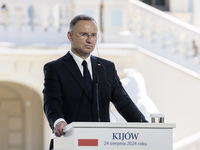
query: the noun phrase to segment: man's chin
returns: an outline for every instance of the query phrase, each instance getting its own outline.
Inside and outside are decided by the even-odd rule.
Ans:
[[[85,52],[88,54],[92,53],[94,49],[92,48],[87,48],[86,47]]]

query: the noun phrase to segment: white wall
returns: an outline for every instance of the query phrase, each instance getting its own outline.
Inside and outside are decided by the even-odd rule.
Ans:
[[[137,55],[133,61],[133,66],[136,70],[142,74],[144,78],[146,83],[147,93],[154,102],[158,108],[160,112],[165,114],[165,122],[170,123],[176,123],[177,127],[176,126],[175,132],[174,141],[177,141],[183,138],[193,134],[199,131],[200,122],[199,118],[200,114],[200,108],[199,110],[200,103],[199,98],[200,100],[200,78],[197,78],[190,75],[171,66],[153,58],[145,54],[138,51]]]
[[[175,12],[187,12],[188,10],[188,0],[170,0],[170,4],[169,2],[170,7],[170,11]]]
[[[113,49],[99,49],[100,56],[115,62],[119,76],[124,75],[123,69],[128,68],[133,68],[137,71],[142,74],[143,78],[144,78],[148,97],[154,102],[158,109],[160,113],[165,114],[165,123],[176,123],[177,127],[174,131],[174,140],[175,142],[180,140],[199,131],[200,122],[199,118],[200,114],[200,108],[199,110],[200,103],[199,98],[200,100],[200,78],[197,78],[174,67],[161,61],[158,59],[146,54],[143,52],[132,49],[122,48],[117,48],[113,47]],[[110,52],[115,50],[115,53],[110,54]]]
[[[99,52],[101,57],[108,59],[115,62],[118,72],[122,79],[123,71],[126,68],[133,68],[140,73],[141,73],[144,78],[146,84],[147,94],[153,101],[156,105],[159,111],[165,114],[165,123],[176,123],[178,127],[174,130],[175,134],[174,140],[177,141],[199,131],[200,121],[199,122],[200,110],[199,108],[200,104],[200,91],[199,93],[200,85],[200,79],[194,77],[148,55],[136,50],[129,45],[99,45]],[[33,89],[35,91],[40,95],[42,101],[43,78],[43,74],[42,70],[44,63],[55,59],[65,54],[69,49],[69,47],[59,47],[56,49],[31,49],[29,46],[29,49],[19,50],[21,49],[4,49],[4,51],[0,51],[0,63],[1,61],[0,81],[18,82],[19,83]],[[44,126],[44,142],[45,150],[48,146],[51,132],[45,117]],[[94,55],[98,55],[95,49]],[[41,114],[42,116],[45,114]]]
[[[193,17],[193,24],[198,27],[200,28],[200,21],[199,17],[200,11],[200,1],[198,0],[194,0],[194,5],[192,6],[194,6],[193,10],[194,8]]]

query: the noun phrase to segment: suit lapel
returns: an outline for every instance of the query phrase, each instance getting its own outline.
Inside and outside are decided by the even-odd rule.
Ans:
[[[103,79],[101,78],[102,74],[101,75],[102,71],[102,67],[100,62],[99,62],[97,57],[91,56],[92,67],[93,73],[93,105],[96,105],[97,103],[97,99],[96,95],[97,97],[96,89],[96,85],[98,81],[98,87],[100,87],[100,84],[99,79]],[[100,88],[98,88],[98,91],[100,95]],[[98,80],[97,78],[98,76]]]
[[[103,79],[104,79],[106,78],[102,76],[106,75],[103,73],[105,73],[105,69],[104,71],[102,64],[103,65],[98,59],[97,57],[91,56],[92,67],[93,71],[93,83],[95,84],[97,82],[97,75],[99,79],[98,80]]]
[[[75,61],[69,52],[64,56],[63,61],[63,63],[67,68],[71,74],[75,79],[79,85],[83,90],[89,99],[91,100],[90,95],[89,97],[89,93],[86,87],[86,85],[84,81],[83,77]]]
[[[91,55],[92,71],[93,72],[93,85],[94,85],[94,83],[96,83],[97,74],[99,73],[97,72],[97,58]],[[94,87],[94,86],[93,87]]]

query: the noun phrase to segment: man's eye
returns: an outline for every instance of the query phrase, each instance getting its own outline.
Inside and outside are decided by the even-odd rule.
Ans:
[[[86,33],[80,33],[81,36],[88,36],[88,34]]]
[[[91,34],[91,37],[96,37],[98,35],[96,34]]]

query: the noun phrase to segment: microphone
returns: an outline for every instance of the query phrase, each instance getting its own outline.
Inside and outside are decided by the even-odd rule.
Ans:
[[[96,87],[96,91],[97,105],[97,121],[100,122],[101,121],[100,116],[100,111],[99,98],[99,91],[98,87],[99,79],[99,75],[97,72],[96,77],[96,85],[95,83]]]

